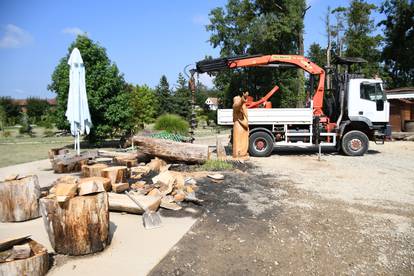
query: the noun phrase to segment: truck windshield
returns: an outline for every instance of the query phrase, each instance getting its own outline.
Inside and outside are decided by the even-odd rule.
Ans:
[[[372,101],[385,100],[385,96],[383,92],[382,87],[380,83],[361,83],[360,88],[360,98]]]

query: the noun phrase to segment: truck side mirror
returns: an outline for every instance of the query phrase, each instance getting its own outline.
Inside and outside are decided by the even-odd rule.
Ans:
[[[384,109],[384,100],[380,99],[377,99],[376,102],[376,107],[377,111],[383,111]]]

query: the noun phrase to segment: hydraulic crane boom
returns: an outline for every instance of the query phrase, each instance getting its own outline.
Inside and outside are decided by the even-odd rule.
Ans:
[[[322,110],[324,93],[325,71],[319,66],[303,56],[295,55],[278,55],[274,54],[274,55],[243,56],[230,58],[224,58],[209,60],[204,60],[197,63],[197,72],[201,73],[219,71],[225,69],[231,69],[243,67],[298,67],[311,74],[319,76],[318,85],[313,96],[313,111],[314,115],[319,116],[325,115]]]

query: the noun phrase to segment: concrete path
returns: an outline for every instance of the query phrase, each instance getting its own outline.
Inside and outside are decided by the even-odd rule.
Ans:
[[[90,276],[97,275],[146,275],[169,251],[185,234],[197,220],[198,215],[194,211],[201,215],[201,210],[194,210],[190,217],[162,217],[163,226],[157,229],[149,230],[144,229],[141,216],[110,212],[110,234],[112,238],[111,243],[103,252],[88,256],[78,257],[60,257],[57,265],[52,268],[48,275],[86,275]],[[49,252],[53,251],[43,224],[42,217],[31,221],[16,223],[0,223],[0,240],[21,235],[32,235],[33,239],[46,246]],[[47,186],[63,174],[54,174],[50,167],[50,160],[42,160],[8,167],[0,168],[0,179],[13,173],[22,174],[38,174],[40,186]]]

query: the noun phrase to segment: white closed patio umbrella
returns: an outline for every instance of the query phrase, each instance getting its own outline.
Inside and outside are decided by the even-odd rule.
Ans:
[[[71,133],[75,138],[75,144],[74,148],[80,156],[80,135],[85,134],[83,133],[89,134],[92,123],[89,110],[85,82],[85,70],[82,58],[80,52],[77,48],[74,48],[67,63],[70,65],[70,72],[69,76],[70,82],[68,97],[67,110],[65,114],[70,124]]]

